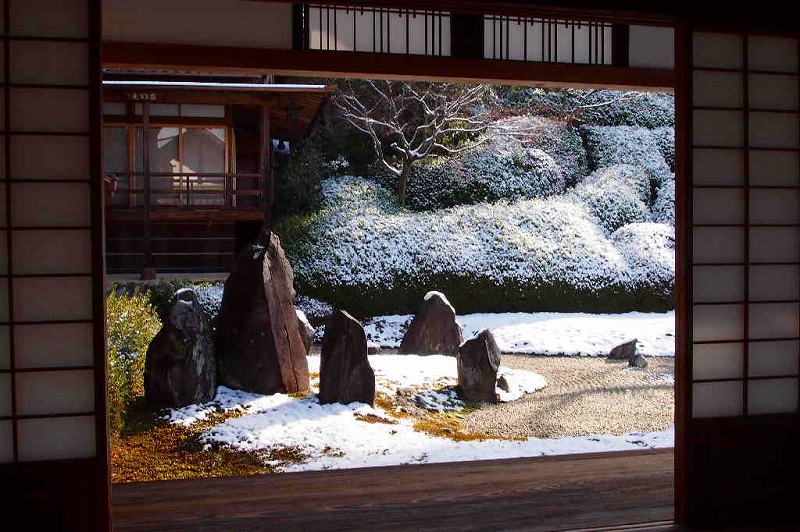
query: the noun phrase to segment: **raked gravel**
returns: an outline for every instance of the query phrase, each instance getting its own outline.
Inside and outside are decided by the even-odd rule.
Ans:
[[[501,365],[516,369],[535,371],[547,379],[548,387],[514,401],[485,407],[468,415],[465,421],[465,429],[494,436],[552,438],[597,434],[621,435],[632,432],[651,432],[665,429],[674,422],[674,357],[650,357],[646,369],[629,368],[627,361],[610,361],[603,358],[589,357],[538,356],[502,354]]]

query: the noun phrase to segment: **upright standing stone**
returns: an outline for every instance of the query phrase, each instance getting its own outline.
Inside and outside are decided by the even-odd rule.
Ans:
[[[326,326],[321,349],[319,400],[321,404],[361,402],[375,406],[375,375],[368,361],[366,336],[362,325],[345,311],[337,310]]]
[[[266,394],[281,392],[294,393],[308,390],[310,386],[306,352],[299,328],[299,321],[293,305],[293,273],[280,245],[277,235],[271,234],[268,240],[262,237],[262,242],[247,247],[240,252],[225,285],[222,302],[217,319],[217,333],[215,337],[220,384],[231,388]]]
[[[462,341],[462,329],[456,321],[456,312],[445,296],[441,292],[431,291],[426,294],[419,311],[412,320],[399,348],[399,354],[417,354],[421,355],[440,354],[455,356]]]
[[[176,292],[168,319],[148,347],[146,354],[144,380],[145,397],[149,405],[157,408],[164,407],[179,408],[189,404],[206,402],[212,400],[216,392],[216,366],[213,342],[211,336],[212,331],[199,302],[196,293],[191,289],[183,289]]]
[[[457,359],[458,382],[461,394],[466,400],[498,402],[498,397],[495,390],[497,380],[497,374],[500,362],[500,351],[489,329],[482,329],[477,335],[466,341],[460,346]]]

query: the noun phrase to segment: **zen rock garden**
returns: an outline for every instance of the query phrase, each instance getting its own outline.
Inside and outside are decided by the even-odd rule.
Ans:
[[[145,364],[145,398],[152,408],[179,408],[190,404],[212,401],[218,385],[260,394],[305,393],[311,388],[307,359],[314,336],[314,330],[303,313],[294,307],[293,273],[276,234],[271,234],[241,251],[225,284],[222,301],[214,330],[202,310],[196,294],[192,289],[181,289],[175,293],[169,317],[147,349]],[[422,355],[441,354],[457,357],[458,393],[464,400],[498,402],[496,387],[507,389],[504,377],[498,378],[500,351],[490,331],[484,328],[474,337],[465,341],[453,307],[442,293],[433,291],[426,294],[401,343],[398,353]],[[361,402],[375,406],[375,376],[367,355],[378,353],[381,347],[368,343],[363,325],[344,310],[337,310],[328,321],[322,341],[320,371],[319,400],[321,404]]]

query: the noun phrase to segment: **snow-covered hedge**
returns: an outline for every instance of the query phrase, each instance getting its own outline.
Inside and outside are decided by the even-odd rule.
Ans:
[[[616,165],[610,167],[598,169],[570,192],[569,196],[584,205],[606,234],[610,234],[619,228],[630,223],[647,221],[649,217],[648,203],[651,199],[651,181],[649,173],[642,166],[624,165]]]
[[[585,100],[585,107],[580,116],[581,123],[589,125],[618,126],[639,126],[651,129],[675,125],[675,105],[674,94],[670,93],[640,92],[630,92],[610,90],[598,90],[591,93]],[[610,105],[598,105],[609,101]]]
[[[657,196],[651,209],[651,217],[652,221],[663,224],[667,224],[674,227],[675,223],[675,183],[674,174],[672,174],[670,179],[665,182],[659,190]]]
[[[648,290],[653,290],[661,287],[665,296],[671,295],[674,291],[675,259],[675,236],[673,227],[659,223],[633,223],[622,227],[611,235],[611,240],[626,262],[628,267],[629,279],[633,286]]]
[[[546,197],[563,192],[565,185],[559,165],[550,156],[539,149],[523,147],[519,142],[499,143],[491,141],[454,158],[442,157],[433,157],[420,161],[413,166],[408,182],[406,204],[408,208],[415,210],[430,210],[457,205],[491,202],[503,199]],[[384,178],[387,184],[396,184],[396,177]]]
[[[675,125],[675,108],[674,95],[670,93],[636,92],[612,90],[552,89],[523,87],[518,87],[505,91],[500,102],[508,106],[521,107],[527,111],[538,115],[560,117],[575,114],[576,118],[581,124],[611,126],[621,125],[645,127],[649,129]]]
[[[628,164],[642,166],[649,171],[656,187],[668,179],[671,172],[662,154],[658,143],[653,135],[648,129],[641,127],[619,126],[608,127],[600,126],[586,126],[579,129],[584,138],[589,162],[589,166],[592,171],[617,164]]]
[[[659,259],[649,266],[644,258],[632,267],[579,202],[564,198],[536,199],[453,207],[435,212],[410,212],[397,209],[395,203],[385,201],[392,194],[373,182],[348,176],[322,182],[324,211],[313,217],[293,220],[290,225],[291,239],[284,236],[285,224],[277,228],[294,270],[296,292],[324,301],[360,316],[368,316],[414,312],[424,294],[431,290],[444,291],[459,313],[515,311],[586,311],[667,310],[673,307],[673,294],[661,284],[642,285],[649,267],[660,273],[663,266]]]
[[[498,139],[503,137],[518,140],[525,146],[540,149],[552,157],[561,170],[566,186],[570,187],[581,181],[588,173],[587,159],[582,140],[576,129],[563,120],[559,120],[539,116],[525,115],[499,120],[490,126],[491,133]]]
[[[674,127],[662,127],[651,130],[651,132],[661,151],[662,155],[673,173],[675,170],[675,134]]]

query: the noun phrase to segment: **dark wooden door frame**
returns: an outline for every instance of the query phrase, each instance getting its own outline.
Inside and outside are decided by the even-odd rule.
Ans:
[[[685,53],[682,45],[688,37],[686,25],[676,20],[653,18],[653,25],[676,27],[676,70],[524,62],[518,61],[463,59],[401,55],[305,50],[273,50],[110,42],[103,42],[103,67],[122,68],[137,67],[172,69],[186,68],[248,73],[269,71],[280,74],[365,77],[375,75],[391,79],[416,79],[528,84],[555,87],[597,87],[646,90],[675,90],[676,100],[676,332],[676,376],[675,521],[684,522],[685,494],[685,451],[678,446],[685,445],[688,409],[687,321],[678,309],[684,308],[688,301],[686,262],[677,256],[687,249],[687,219],[677,223],[678,213],[687,214],[685,147],[677,140],[687,138],[686,114],[678,111],[686,108],[686,65],[679,62]],[[579,19],[586,18],[584,11],[572,11],[561,15]],[[641,23],[649,17],[635,19]]]

